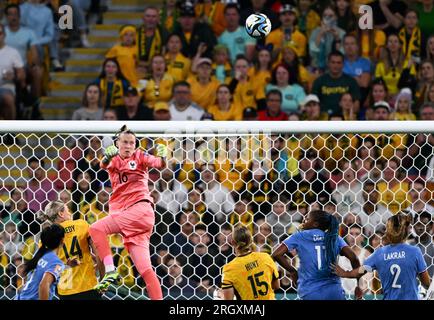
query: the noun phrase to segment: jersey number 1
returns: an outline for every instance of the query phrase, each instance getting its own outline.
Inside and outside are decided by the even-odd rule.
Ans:
[[[252,276],[250,276],[247,278],[250,282],[254,297],[254,298],[258,298],[258,293],[262,296],[263,296],[267,295],[269,286],[267,282],[263,281],[261,281],[260,277],[264,275],[264,271],[257,273]],[[259,286],[259,291],[258,289]]]

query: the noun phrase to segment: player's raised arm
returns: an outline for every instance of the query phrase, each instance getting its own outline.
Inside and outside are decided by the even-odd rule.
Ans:
[[[119,152],[118,148],[114,145],[109,145],[104,151],[104,156],[102,160],[101,161],[101,167],[105,167],[109,164],[113,157],[115,157]]]

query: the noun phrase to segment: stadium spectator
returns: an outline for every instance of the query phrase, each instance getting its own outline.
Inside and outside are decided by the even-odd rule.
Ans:
[[[32,29],[20,25],[20,6],[12,4],[5,7],[5,13],[8,24],[5,28],[6,36],[6,45],[16,49],[20,54],[22,60],[27,74],[30,75],[30,79],[32,94],[35,97],[40,97],[42,93],[41,78],[42,80],[42,68],[40,59],[37,48],[38,41],[37,37]],[[28,62],[27,57],[29,55],[31,59]]]
[[[91,175],[88,171],[82,172],[77,170],[77,174],[74,179],[75,185],[72,190],[72,194],[74,206],[72,211],[74,220],[78,218],[83,215],[83,213],[86,208],[87,204],[92,203],[96,197],[97,191],[92,189],[92,185],[93,181],[92,180]]]
[[[69,0],[68,3],[72,8],[74,24],[76,24],[73,26],[79,30],[80,36],[81,46],[85,48],[90,48],[91,46],[88,40],[87,35],[88,28],[87,19],[87,14],[91,7],[91,0]]]
[[[238,55],[245,55],[248,60],[251,61],[253,60],[255,50],[256,40],[248,35],[245,31],[245,27],[240,25],[240,13],[239,9],[238,4],[234,3],[230,3],[225,6],[224,11],[224,15],[226,22],[226,28],[224,32],[219,36],[218,41],[219,44],[222,44],[229,48],[231,62],[234,63]]]
[[[317,151],[311,148],[307,150],[301,150],[298,165],[298,173],[289,180],[286,184],[285,191],[287,196],[290,200],[290,210],[299,210],[303,208],[305,209],[315,202],[320,201],[318,202],[326,203],[331,198],[332,190],[328,179],[318,171],[320,165]]]
[[[216,175],[216,169],[214,165],[210,163],[201,165],[201,184],[203,185],[204,193],[204,200],[209,210],[215,214],[215,221],[219,223],[227,222],[228,215],[234,210],[234,200],[229,190],[218,182]]]
[[[23,242],[22,235],[18,232],[16,224],[12,221],[8,221],[4,226],[4,230],[0,232],[0,240],[3,244],[4,250],[7,256],[9,256],[10,260],[16,255],[20,253],[23,246]]]
[[[212,77],[212,60],[208,58],[200,58],[193,61],[192,71],[197,73],[191,75],[187,80],[191,87],[192,99],[194,102],[205,110],[208,110],[209,107],[213,105],[216,99],[216,92],[219,85],[219,81]]]
[[[353,11],[353,1],[349,0],[334,0],[332,2],[336,9],[337,21],[337,26],[348,33],[354,32],[358,27],[357,22],[358,20],[356,16]]]
[[[348,92],[352,95],[355,101],[355,106],[358,110],[360,103],[360,90],[356,81],[351,77],[343,73],[343,68],[344,58],[343,54],[338,51],[336,51],[329,54],[328,59],[328,72],[316,79],[313,84],[312,93],[318,96],[321,106],[321,111],[331,113],[339,111],[339,100],[341,95]]]
[[[273,90],[278,90],[281,92],[282,96],[281,106],[283,111],[287,114],[299,111],[299,107],[305,98],[305,93],[303,87],[297,84],[295,79],[290,79],[290,75],[288,69],[285,65],[279,65],[273,70],[271,82],[267,85],[266,90],[267,93]]]
[[[359,224],[354,224],[348,228],[348,233],[344,237],[344,239],[348,245],[354,252],[362,265],[365,260],[370,254],[370,252],[364,248],[365,237],[362,232],[362,228]],[[371,279],[372,275],[369,278],[365,277],[359,280],[351,279],[342,279],[342,286],[347,296],[351,295],[355,292],[355,288],[359,286],[361,290],[365,291],[367,289]],[[339,258],[339,266],[346,270],[351,270],[351,262],[345,257]]]
[[[167,167],[160,172],[161,176],[154,185],[155,190],[157,190],[160,194],[158,205],[166,209],[170,212],[175,216],[184,206],[187,200],[187,190],[185,186],[176,179],[174,173],[172,169]]]
[[[38,221],[37,221],[35,213],[28,209],[28,204],[25,199],[25,190],[18,187],[12,190],[11,189],[11,194],[9,204],[5,209],[2,214],[1,224],[5,225],[9,222],[12,222],[16,224],[19,234],[23,235],[23,240],[27,239],[30,236],[37,234],[40,230],[40,226]],[[4,228],[0,228],[1,231]]]
[[[254,232],[254,212],[252,208],[250,199],[244,198],[240,198],[235,204],[234,208],[234,212],[230,214],[229,221],[231,226],[234,227],[240,224],[244,226],[253,234]]]
[[[185,274],[185,269],[182,262],[179,258],[168,255],[163,260],[165,265],[167,269],[167,275],[163,279],[162,283],[164,292],[167,299],[188,299],[192,298],[195,294],[195,284],[191,283],[190,279]]]
[[[229,86],[234,99],[234,102],[243,106],[244,107],[250,107],[257,108],[257,104],[256,101],[264,98],[265,95],[264,88],[259,88],[254,85],[254,79],[248,77],[249,64],[248,60],[243,56],[238,56],[234,64],[234,78],[230,81]],[[256,89],[257,91],[253,91]]]
[[[420,69],[420,73],[419,82],[417,88],[416,94],[419,98],[417,103],[420,104],[427,100],[430,101],[434,99],[429,99],[429,95],[434,85],[434,61],[426,60],[421,63]]]
[[[426,50],[426,59],[434,63],[434,35],[430,35],[427,41]]]
[[[385,227],[387,220],[391,215],[390,211],[389,211],[383,206],[378,205],[379,198],[379,194],[375,187],[375,182],[368,180],[363,183],[363,193],[362,191],[363,200],[360,204],[362,209],[356,214],[360,219],[360,223],[364,228],[364,232],[368,237],[374,234],[376,229],[382,226]]]
[[[271,255],[273,249],[277,243],[277,237],[272,233],[272,229],[269,223],[266,222],[265,218],[261,218],[255,221],[255,230],[253,234],[253,241],[257,252],[265,252]]]
[[[244,109],[243,114],[243,121],[256,121],[257,119],[257,114],[256,109],[251,107],[248,107]]]
[[[360,56],[360,50],[357,37],[353,34],[346,34],[343,39],[343,46],[345,55],[343,72],[348,75],[354,78],[359,86],[361,95],[361,104],[367,96],[371,79],[371,70],[372,66],[370,60],[366,58]],[[344,0],[339,0],[336,2],[347,2]]]
[[[321,24],[321,19],[320,17],[313,7],[313,3],[317,1],[307,0],[303,0],[301,1],[297,1],[298,17],[298,27],[299,31],[305,35],[309,39],[311,34],[313,30]]]
[[[167,67],[167,71],[169,75],[173,78],[175,82],[182,81],[186,80],[190,72],[191,64],[191,60],[182,54],[182,43],[179,35],[175,34],[171,34],[168,38],[167,45],[166,44],[167,50],[165,56]]]
[[[337,16],[332,6],[326,6],[323,11],[322,14],[321,26],[319,26],[313,30],[309,39],[309,51],[311,59],[310,65],[314,70],[322,72],[327,69],[327,59],[330,53],[337,51],[341,52],[343,51],[342,42],[345,34],[345,30],[343,30],[337,26]],[[330,70],[330,65],[328,67]]]
[[[306,92],[310,92],[312,85],[314,76],[309,74],[306,68],[302,63],[298,57],[295,46],[291,43],[288,43],[283,46],[281,54],[281,59],[279,63],[285,65],[289,72],[289,78],[292,83],[296,83],[303,87]]]
[[[395,104],[394,113],[391,114],[391,118],[394,120],[416,120],[416,116],[412,113],[412,93],[410,89],[406,88],[403,88],[397,96]]]
[[[169,109],[171,117],[171,120],[179,121],[192,120],[200,120],[204,114],[204,110],[199,106],[192,101],[191,87],[189,83],[184,81],[174,83],[173,88],[173,99],[169,105]]]
[[[106,58],[102,65],[102,70],[99,76],[94,83],[100,87],[102,98],[103,109],[115,108],[123,104],[122,96],[123,98],[123,93],[130,85],[128,81],[123,75],[120,69],[119,63],[116,59],[112,58]]]
[[[240,121],[243,117],[243,106],[237,104],[232,101],[232,97],[229,86],[225,84],[220,84],[216,91],[216,103],[210,106],[207,111],[208,112],[213,115],[213,119],[217,121],[225,121],[236,120]]]
[[[341,96],[339,103],[341,110],[340,110],[344,121],[345,120],[351,120],[353,121],[358,120],[358,113],[356,109],[355,111],[355,106],[353,98],[350,93],[346,93]]]
[[[382,30],[387,34],[397,32],[402,25],[404,20],[405,13],[407,9],[407,6],[405,2],[398,0],[399,1],[385,0],[375,0],[369,4],[371,7],[374,14],[373,16],[374,28]]]
[[[413,240],[413,244],[420,248],[425,261],[428,267],[428,272],[430,277],[434,276],[434,247],[432,230],[433,226],[433,218],[431,213],[425,212],[420,212],[414,216],[414,221],[413,230],[415,234],[415,239]]]
[[[215,77],[220,83],[229,83],[231,79],[232,75],[232,66],[229,59],[229,50],[225,45],[217,44],[214,48],[213,52],[213,56],[212,73]]]
[[[288,234],[292,234],[295,230],[295,224],[292,222],[296,222],[292,218],[287,209],[287,199],[281,197],[280,199],[272,203],[272,209],[270,213],[266,215],[265,219],[267,223],[271,226],[272,230],[272,234],[280,241],[282,241],[286,238]]]
[[[104,111],[103,116],[103,120],[108,121],[114,121],[118,120],[116,110],[114,109],[108,109]]]
[[[150,76],[146,83],[143,94],[145,102],[152,108],[156,102],[161,101],[167,102],[171,99],[172,95],[172,88],[174,84],[173,78],[168,74],[165,60],[163,55],[156,54],[151,58],[150,63]]]
[[[253,66],[249,68],[248,73],[248,77],[255,80],[253,83],[254,89],[253,87],[254,92],[260,92],[261,88],[265,88],[269,84],[271,80],[271,76],[272,59],[271,55],[272,45],[263,46],[257,45],[253,62]],[[258,108],[261,109],[262,107],[262,101],[258,101]],[[290,79],[292,79],[291,75],[290,73]]]
[[[429,193],[430,193],[426,187],[426,183],[423,179],[418,179],[413,181],[411,191],[410,189],[411,202],[410,206],[404,210],[410,213],[415,217],[422,212],[426,212],[430,214],[430,215],[434,215],[434,207],[429,204]]]
[[[419,19],[417,11],[410,9],[405,12],[403,23],[404,21],[404,26],[400,29],[399,34],[399,38],[402,45],[402,49],[406,60],[413,59],[413,63],[418,64],[420,63],[420,58],[422,54],[422,48],[425,48],[426,44],[426,40],[425,35],[421,31],[418,24],[418,19]]]
[[[114,58],[119,62],[120,70],[124,76],[131,84],[131,85],[136,87],[138,84],[138,76],[136,72],[137,55],[136,36],[136,28],[132,25],[124,25],[120,28],[119,35],[120,41],[116,44],[106,53],[105,58]]]
[[[214,243],[212,243],[212,237],[208,234],[204,225],[196,225],[194,231],[190,236],[190,241],[194,248],[193,254],[188,259],[188,263],[185,267],[187,276],[195,283],[195,289],[202,293],[210,293],[219,275],[221,266],[216,265],[214,261],[214,256],[218,253],[218,249]]]
[[[152,116],[153,116],[153,120],[158,121],[167,121],[171,120],[171,116],[169,107],[168,103],[164,102],[156,102],[154,106]]]
[[[103,157],[103,153],[101,137],[95,136],[89,137],[89,142],[87,146],[84,151],[82,158],[77,162],[77,171],[74,171],[74,177],[80,172],[87,172],[91,177],[92,185],[92,189],[96,191],[100,189],[101,185],[105,184],[108,180],[108,174],[100,168],[100,161]]]
[[[230,235],[232,231],[233,227],[230,224],[226,223],[222,225],[221,226],[219,232],[214,238],[215,238],[217,245],[219,249],[219,253],[216,257],[217,265],[223,265],[227,263],[233,259],[234,257],[233,250],[231,246],[230,245]]]
[[[44,53],[44,47],[49,46],[52,41],[53,41],[55,32],[55,26],[52,12],[46,5],[45,0],[29,0],[20,5],[20,18],[21,25],[33,30],[37,37],[37,41],[38,55],[41,61],[44,61],[45,56]],[[50,56],[54,58],[52,61],[52,66],[56,69],[64,68],[58,59],[58,52],[50,52]]]
[[[16,96],[15,87],[15,82],[18,82],[18,88],[25,88],[25,78],[24,65],[19,52],[15,49],[5,44],[5,27],[0,23],[0,98],[0,102],[2,106],[0,113],[0,118],[7,120],[16,120],[15,94]]]
[[[284,121],[288,120],[288,114],[282,111],[282,92],[277,89],[270,89],[266,95],[266,109],[258,112],[258,120],[263,121]]]
[[[123,102],[124,100],[123,106],[116,107],[117,119],[120,120],[130,120],[134,121],[147,120],[153,120],[153,111],[149,108],[143,103],[143,99],[135,87],[130,86],[124,91]]]
[[[384,101],[388,102],[390,99],[388,92],[388,88],[386,84],[382,78],[375,78],[371,83],[371,88],[368,95],[367,99],[365,100],[364,107],[361,111],[360,120],[372,120],[374,112],[372,108],[377,102]]]
[[[301,119],[304,120],[313,121],[324,120],[328,120],[328,116],[327,112],[321,112],[320,101],[317,95],[313,94],[310,94],[305,97],[305,99],[302,104],[302,114]]]
[[[348,212],[359,212],[361,208],[363,202],[362,193],[362,184],[357,178],[356,172],[357,168],[355,162],[344,160],[341,165],[341,170],[343,171],[342,180],[338,183],[337,188],[333,191],[332,196],[337,204],[337,210],[340,215],[343,216]]]
[[[103,219],[107,215],[109,211],[109,207],[108,203],[109,197],[112,191],[112,187],[107,184],[102,185],[95,198],[91,203],[86,204],[83,208],[81,212],[80,218],[86,220],[90,224],[92,224],[99,220]]]
[[[434,34],[434,25],[432,19],[432,17],[434,13],[434,1],[432,0],[425,0],[417,3],[416,3],[414,7],[418,15],[418,25],[420,29],[423,34],[428,35]]]
[[[33,157],[28,160],[28,166],[26,170],[29,178],[25,192],[25,199],[28,204],[28,209],[35,213],[41,211],[49,201],[54,200],[57,196],[55,187],[50,179],[46,177],[45,161],[43,159],[39,159],[35,157]]]
[[[398,92],[399,88],[399,83],[403,75],[412,76],[416,76],[416,69],[412,59],[406,61],[401,42],[397,34],[393,33],[387,37],[387,43],[385,48],[381,51],[380,58],[376,66],[375,73],[375,77],[383,79],[387,86],[388,92],[391,96],[395,96]]]
[[[285,4],[280,7],[279,12],[279,19],[281,23],[280,27],[273,30],[266,38],[266,44],[273,44],[273,57],[277,57],[281,50],[284,46],[290,43],[293,45],[298,57],[301,59],[304,59],[306,55],[306,50],[307,40],[305,35],[298,30],[297,25],[297,13],[298,15],[297,9],[293,6],[289,4]]]
[[[100,87],[97,85],[92,83],[87,85],[84,91],[82,101],[82,107],[74,111],[72,116],[72,120],[102,120],[103,116],[102,101],[102,95]]]
[[[216,37],[208,23],[204,23],[197,20],[196,21],[194,8],[190,2],[181,3],[180,14],[178,19],[179,23],[178,27],[174,32],[181,38],[182,44],[182,51],[183,55],[189,58],[193,58],[199,49],[200,44],[205,47],[202,53],[203,57],[212,58],[212,51],[217,42]]]
[[[428,165],[433,156],[434,152],[434,136],[431,132],[431,134],[420,133],[420,134],[410,134],[407,144],[408,150],[408,157],[405,162],[405,166],[410,166],[410,175],[423,176],[427,175],[428,169]],[[421,106],[420,111],[420,120],[430,121],[434,120],[434,104],[430,103],[426,103]]]
[[[168,32],[163,26],[159,24],[159,9],[153,6],[147,6],[144,11],[143,20],[143,24],[137,28],[137,38],[138,60],[139,60],[138,64],[144,71],[145,77],[149,72],[148,68],[149,68],[151,59],[156,55],[162,54],[162,51],[167,41]]]
[[[409,196],[410,187],[409,183],[403,179],[401,163],[399,158],[395,157],[383,162],[382,179],[377,183],[376,188],[379,193],[379,200],[378,205],[386,207],[393,215],[405,209],[410,205],[411,201],[410,194]]]

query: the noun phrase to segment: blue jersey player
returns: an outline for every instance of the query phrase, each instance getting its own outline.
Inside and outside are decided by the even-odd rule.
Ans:
[[[412,216],[401,213],[398,213],[388,219],[386,226],[386,232],[383,240],[386,245],[378,249],[370,256],[365,261],[363,266],[349,271],[345,271],[338,266],[334,266],[336,274],[342,277],[349,278],[359,278],[368,272],[373,272],[373,270],[377,270],[381,281],[385,300],[418,300],[418,277],[423,287],[428,289],[430,282],[430,278],[427,271],[427,267],[421,252],[420,248],[405,243],[410,231]]]
[[[273,258],[289,272],[294,284],[297,283],[298,296],[304,300],[345,300],[345,296],[340,278],[332,272],[331,265],[336,262],[338,255],[346,256],[350,261],[353,268],[358,268],[360,263],[356,255],[338,234],[339,222],[335,217],[324,211],[316,210],[310,212],[306,217],[302,227],[303,230],[296,233],[285,240],[276,250],[273,254]],[[300,261],[300,265],[298,271],[291,266],[290,262],[285,255],[292,257],[298,255]],[[358,286],[355,293],[357,298],[361,297],[361,292]]]
[[[64,263],[59,259],[54,251],[63,244],[64,234],[64,228],[56,224],[54,224],[44,229],[41,233],[41,246],[32,259],[25,264],[24,271],[26,277],[26,281],[22,290],[18,292],[16,299],[19,300],[52,300],[55,290],[56,284],[64,268]]]

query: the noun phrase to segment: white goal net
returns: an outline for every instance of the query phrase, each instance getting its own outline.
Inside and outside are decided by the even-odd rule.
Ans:
[[[433,222],[434,161],[434,124],[426,121],[386,122],[287,122],[283,123],[257,122],[189,122],[132,122],[127,125],[139,135],[141,149],[153,153],[156,142],[169,145],[168,166],[164,170],[151,170],[149,186],[155,203],[155,226],[151,241],[151,256],[154,267],[161,282],[165,299],[212,299],[214,291],[220,284],[222,266],[233,258],[233,250],[227,241],[233,225],[243,223],[252,230],[256,250],[271,253],[274,248],[295,231],[309,210],[319,208],[335,214],[341,221],[340,234],[355,251],[362,262],[380,245],[387,218],[400,211],[407,211],[415,218],[409,242],[421,248],[432,278],[434,270]],[[60,199],[69,205],[76,219],[84,219],[90,224],[107,215],[107,204],[111,190],[107,174],[98,167],[104,149],[123,122],[6,122],[2,121],[0,127],[0,299],[12,299],[23,283],[22,264],[33,255],[38,245],[41,224],[36,217],[49,200]],[[110,242],[117,266],[122,278],[120,285],[111,287],[105,295],[106,299],[147,299],[145,285],[131,261],[120,236],[111,236]],[[296,299],[296,291],[288,276],[281,268],[281,288],[277,293],[277,299]],[[363,280],[367,298],[380,298],[382,285],[374,275]],[[343,280],[343,287],[350,298],[356,284],[351,280]],[[340,259],[339,263],[346,268],[351,268],[348,260]]]

